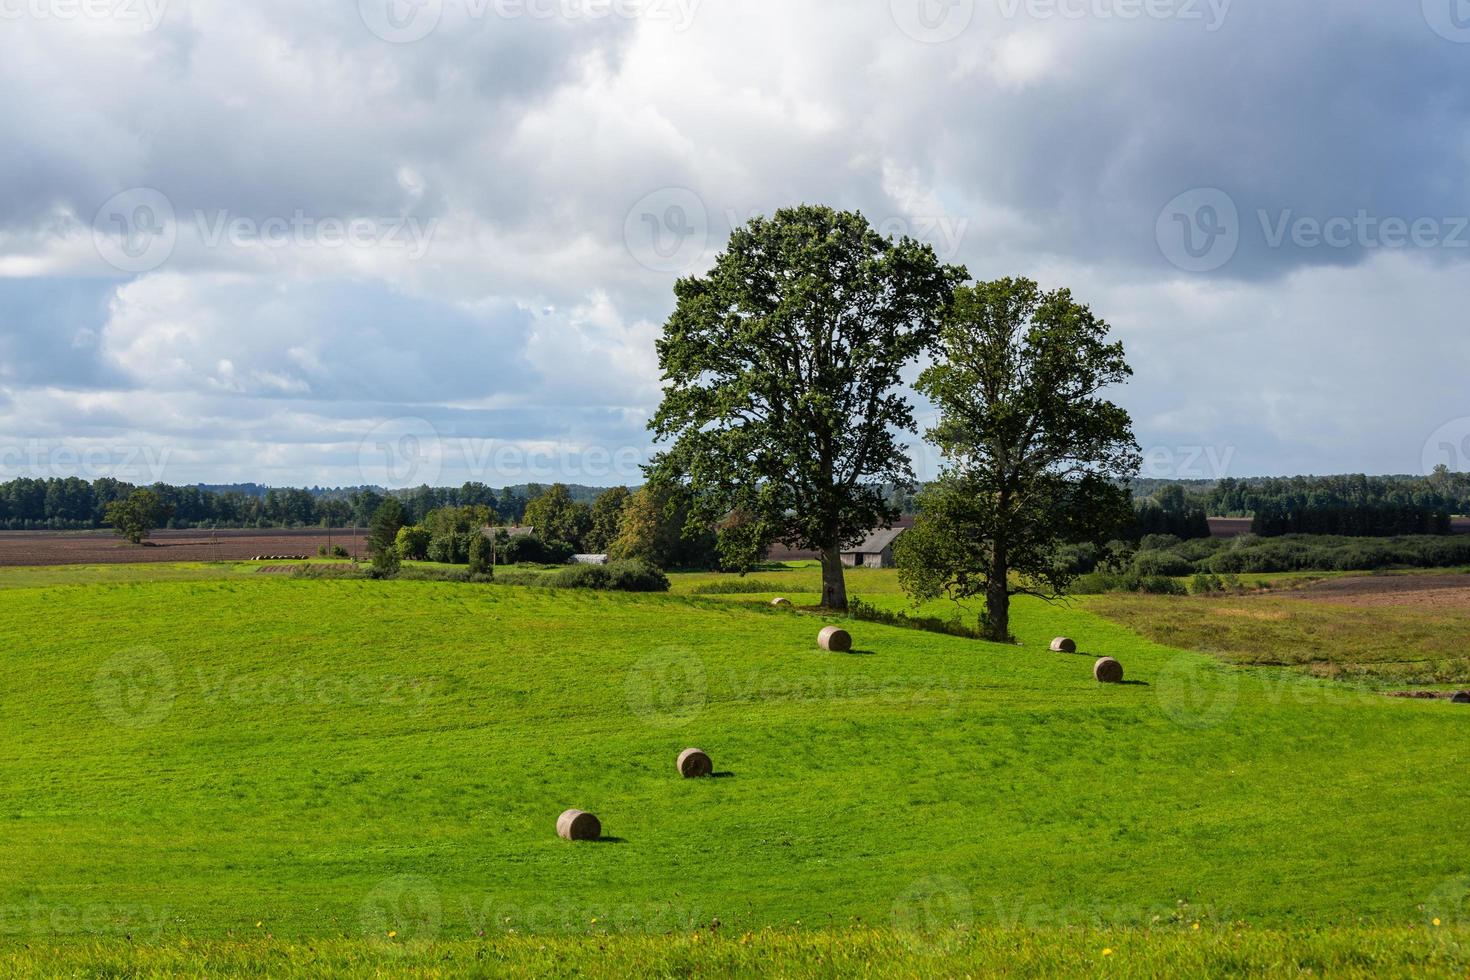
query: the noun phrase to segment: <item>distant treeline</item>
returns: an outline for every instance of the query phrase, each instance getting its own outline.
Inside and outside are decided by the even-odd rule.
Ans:
[[[1393,568],[1445,568],[1470,564],[1470,536],[1430,536],[1418,535],[1371,538],[1322,535],[1286,535],[1270,538],[1248,534],[1235,537],[1182,541],[1173,535],[1151,535],[1142,539],[1131,553],[1115,543],[1102,550],[1091,546],[1074,546],[1063,555],[1074,571],[1082,574],[1075,588],[1080,593],[1119,591],[1170,594],[1217,591],[1239,585],[1232,577],[1245,573],[1274,573],[1298,571],[1363,571]]]
[[[1251,516],[1253,533],[1264,536],[1304,533],[1360,537],[1449,533],[1451,515],[1470,514],[1470,475],[1441,470],[1430,476],[1349,476],[1224,479],[1216,481],[1166,481],[1139,479],[1133,482],[1138,522],[1125,536],[1135,541],[1148,534],[1170,534],[1185,540],[1209,536],[1207,516]],[[172,510],[167,526],[176,528],[235,527],[365,526],[388,492],[380,488],[268,488],[253,484],[220,486],[155,484],[151,487]],[[69,530],[103,528],[106,505],[131,493],[135,485],[109,478],[90,481],[74,478],[19,478],[0,484],[0,530]],[[459,487],[420,487],[391,493],[403,504],[409,523],[420,523],[432,511],[444,507],[487,506],[499,523],[522,523],[528,503],[547,489],[535,483],[498,488],[471,481]],[[604,488],[567,485],[572,501],[590,505]],[[915,512],[913,495],[891,487],[888,496],[907,516]]]
[[[150,486],[171,514],[166,526],[176,528],[235,528],[329,526],[366,526],[386,495],[380,488],[297,489],[293,488],[173,486],[159,483]],[[110,478],[89,481],[73,478],[20,478],[0,484],[0,530],[73,530],[105,527],[104,512],[109,503],[127,497],[137,486]],[[536,484],[497,489],[478,483],[467,483],[457,488],[422,487],[395,493],[413,523],[421,522],[430,511],[443,507],[486,506],[501,523],[519,523],[529,502],[546,489]],[[590,501],[598,491],[594,488],[569,486],[573,500]]]
[[[1452,515],[1470,514],[1470,474],[1450,473],[1442,467],[1429,477],[1348,475],[1344,476],[1234,479],[1187,483],[1135,482],[1135,494],[1147,501],[1169,500],[1175,512],[1202,511],[1213,516],[1251,516],[1253,532],[1259,535],[1318,534],[1359,537],[1450,533]],[[1145,533],[1170,533],[1182,538],[1195,537],[1175,527],[1148,527]]]

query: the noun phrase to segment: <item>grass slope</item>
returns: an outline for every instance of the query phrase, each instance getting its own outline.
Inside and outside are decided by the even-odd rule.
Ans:
[[[859,653],[839,657],[815,649],[819,617],[762,608],[760,594],[691,598],[415,582],[314,581],[234,572],[212,579],[15,587],[0,593],[8,665],[0,691],[0,815],[7,843],[0,867],[0,938],[61,941],[119,934],[162,945],[136,962],[158,970],[188,940],[275,936],[292,942],[346,936],[393,943],[433,941],[460,957],[483,935],[630,935],[617,954],[679,964],[679,950],[639,946],[638,933],[687,933],[717,920],[725,937],[768,927],[998,928],[1129,927],[1232,929],[1403,926],[1411,937],[1466,921],[1467,743],[1470,713],[1456,706],[1390,700],[1286,671],[1240,670],[1148,641],[1082,607],[1018,603],[1014,626],[1026,646],[1004,646],[851,622]],[[553,837],[555,815],[570,805],[596,811],[612,842],[572,845]],[[725,777],[689,783],[674,775],[673,755],[688,744],[706,748]],[[1089,675],[1093,654],[1118,655],[1136,684],[1100,688]],[[854,592],[901,609],[891,572],[855,574]],[[1043,643],[1057,632],[1077,636],[1088,657],[1046,654]],[[1364,933],[1405,967],[1419,954],[1396,938]],[[813,571],[770,572],[794,599]],[[1277,953],[1314,957],[1312,943],[1291,939]]]

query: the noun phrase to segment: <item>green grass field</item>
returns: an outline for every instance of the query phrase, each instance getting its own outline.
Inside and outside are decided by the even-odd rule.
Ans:
[[[848,965],[907,975],[946,971],[1157,973],[1168,962],[1191,972],[1465,973],[1468,964],[1470,709],[1390,699],[1283,668],[1241,668],[1149,640],[1077,603],[1017,603],[1018,648],[855,622],[856,654],[823,654],[814,643],[823,618],[767,608],[768,595],[687,596],[712,576],[675,576],[676,595],[628,595],[445,583],[302,580],[232,564],[107,572],[0,569],[0,625],[9,662],[0,689],[0,970],[141,975],[200,972],[537,973],[827,972]],[[556,814],[573,805],[599,814],[608,841],[573,845],[554,837]],[[891,572],[855,572],[850,591],[891,609],[906,606]],[[674,754],[692,744],[710,751],[720,778],[685,782],[674,773]],[[757,572],[796,601],[814,600],[815,570]],[[1091,680],[1092,654],[1119,656],[1131,683],[1105,688]],[[1059,632],[1077,637],[1086,655],[1047,654],[1044,643]]]

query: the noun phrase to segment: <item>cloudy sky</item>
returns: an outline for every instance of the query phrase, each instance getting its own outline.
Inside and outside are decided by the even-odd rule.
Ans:
[[[1074,289],[1125,341],[1137,377],[1117,396],[1133,413],[1149,476],[1174,477],[1469,468],[1470,432],[1470,5],[1460,0],[332,0],[0,0],[0,475],[116,475],[135,480],[392,485],[561,479],[597,484],[636,481],[659,388],[652,343],[672,304],[672,280],[706,268],[733,224],[799,201],[859,209],[884,231],[923,238],[978,279],[1020,274]]]

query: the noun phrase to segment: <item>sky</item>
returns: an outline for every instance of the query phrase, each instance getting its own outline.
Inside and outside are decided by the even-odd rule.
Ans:
[[[1069,289],[1114,328],[1136,373],[1113,397],[1132,412],[1148,478],[1470,469],[1470,4],[1463,0],[646,0],[0,0],[0,475],[320,486],[546,482],[637,483],[660,390],[654,342],[673,307],[673,281],[707,270],[734,225],[803,201],[859,210],[882,232],[924,239],[979,280],[1018,275]],[[932,450],[913,450],[921,477],[936,471]]]

